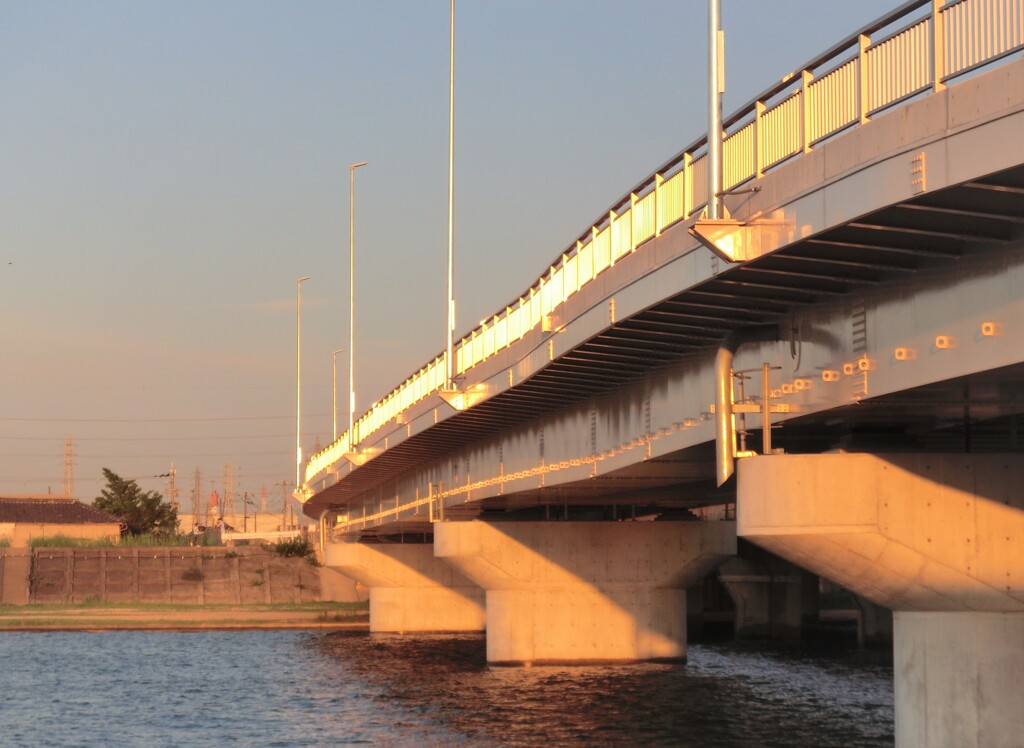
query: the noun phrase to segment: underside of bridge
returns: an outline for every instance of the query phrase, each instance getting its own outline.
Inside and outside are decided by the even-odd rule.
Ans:
[[[622,386],[680,360],[713,351],[729,333],[754,326],[777,324],[784,339],[796,313],[840,296],[907,280],[914,275],[948,271],[951,266],[985,258],[997,264],[1005,253],[1016,255],[1024,228],[1024,167],[1016,167],[872,213],[720,274],[603,331],[521,383],[402,442],[318,494],[308,509],[348,506],[350,501],[403,473],[512,426]],[[1019,420],[1024,407],[1024,367],[1019,365],[925,385],[892,395],[860,399],[856,404],[786,420],[774,429],[773,444],[789,453],[818,453],[832,450],[875,451],[1003,452],[1020,450]],[[449,519],[479,516],[496,519],[619,519],[629,515],[679,517],[679,511],[733,501],[734,487],[715,488],[713,444],[707,443],[590,479],[492,496],[447,510]],[[427,515],[360,531],[364,537],[431,531]],[[761,438],[759,430],[746,435],[753,443]]]

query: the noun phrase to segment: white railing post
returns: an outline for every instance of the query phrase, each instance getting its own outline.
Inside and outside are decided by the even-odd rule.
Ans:
[[[757,101],[755,105],[754,134],[754,145],[755,177],[759,179],[763,176],[763,172],[765,160],[764,155],[764,142],[763,117],[766,110],[765,102]]]
[[[945,39],[942,8],[945,0],[932,0],[931,21],[930,25],[931,31],[931,51],[933,91],[938,92],[945,88],[942,79],[945,74]]]
[[[801,111],[802,149],[804,153],[810,152],[812,139],[811,134],[811,127],[813,115],[811,111],[809,89],[810,84],[813,79],[813,74],[807,70],[803,70],[801,76],[802,81],[801,96]]]
[[[692,165],[692,156],[688,151],[683,158],[683,176],[681,181],[682,205],[682,220],[688,220],[691,212],[691,207],[690,203],[693,194],[692,181],[693,177],[691,163]]]
[[[661,209],[660,205],[661,197],[661,190],[664,179],[660,173],[656,173],[654,179],[654,231],[654,236],[658,238],[661,234]]]
[[[630,197],[630,252],[635,251],[637,243],[636,238],[637,228],[636,213],[637,195],[631,192]]]
[[[869,120],[869,76],[867,51],[871,43],[870,37],[863,34],[859,36],[858,61],[857,69],[858,71],[858,95],[859,117],[860,124],[866,124]]]
[[[616,221],[617,215],[614,210],[610,210],[608,216],[609,214],[609,267],[614,266],[616,259],[616,240],[617,232]]]

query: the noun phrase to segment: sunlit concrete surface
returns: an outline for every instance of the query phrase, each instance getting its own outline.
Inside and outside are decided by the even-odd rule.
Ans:
[[[956,612],[920,612],[898,611],[894,615],[894,658],[897,744],[901,746],[981,746],[996,748],[1016,748],[1024,743],[1024,613]]]
[[[326,565],[352,578],[369,588],[371,632],[479,631],[484,629],[483,590],[471,583],[448,564],[434,557],[431,543],[396,543],[388,544],[332,543],[326,548]]]
[[[686,658],[686,589],[735,552],[735,524],[731,522],[439,522],[435,527],[435,552],[487,591],[487,659],[493,663],[523,663],[656,660]]]
[[[1019,455],[916,455],[825,454],[760,457],[740,460],[738,499],[738,534],[880,604],[898,610],[995,611],[1024,612],[1024,462]]]
[[[747,458],[739,462],[738,534],[894,610],[894,657],[897,740],[899,746],[1019,746],[1024,729],[1024,558],[1024,463],[1019,455],[822,454]]]

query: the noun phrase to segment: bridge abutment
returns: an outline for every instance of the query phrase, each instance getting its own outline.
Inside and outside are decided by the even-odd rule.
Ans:
[[[683,660],[686,655],[686,589],[735,552],[735,524],[731,522],[489,522],[475,521],[435,524],[435,553],[486,590],[487,634],[487,660],[492,663],[576,663],[606,661]]]
[[[738,534],[877,603],[894,610],[894,664],[897,744],[903,746],[1014,745],[1024,733],[1024,716],[1019,699],[1024,682],[1024,463],[1019,455],[827,454],[760,457],[740,461],[737,505]]]
[[[482,631],[484,627],[483,590],[466,579],[448,564],[434,557],[431,543],[333,543],[326,546],[326,565],[370,588],[370,632]]]

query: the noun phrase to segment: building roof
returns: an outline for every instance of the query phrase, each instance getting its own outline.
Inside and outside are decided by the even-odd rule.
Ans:
[[[42,498],[6,497],[0,496],[0,522],[8,523],[57,524],[120,524],[120,520],[116,517],[93,507],[84,504],[72,498],[55,496]]]

